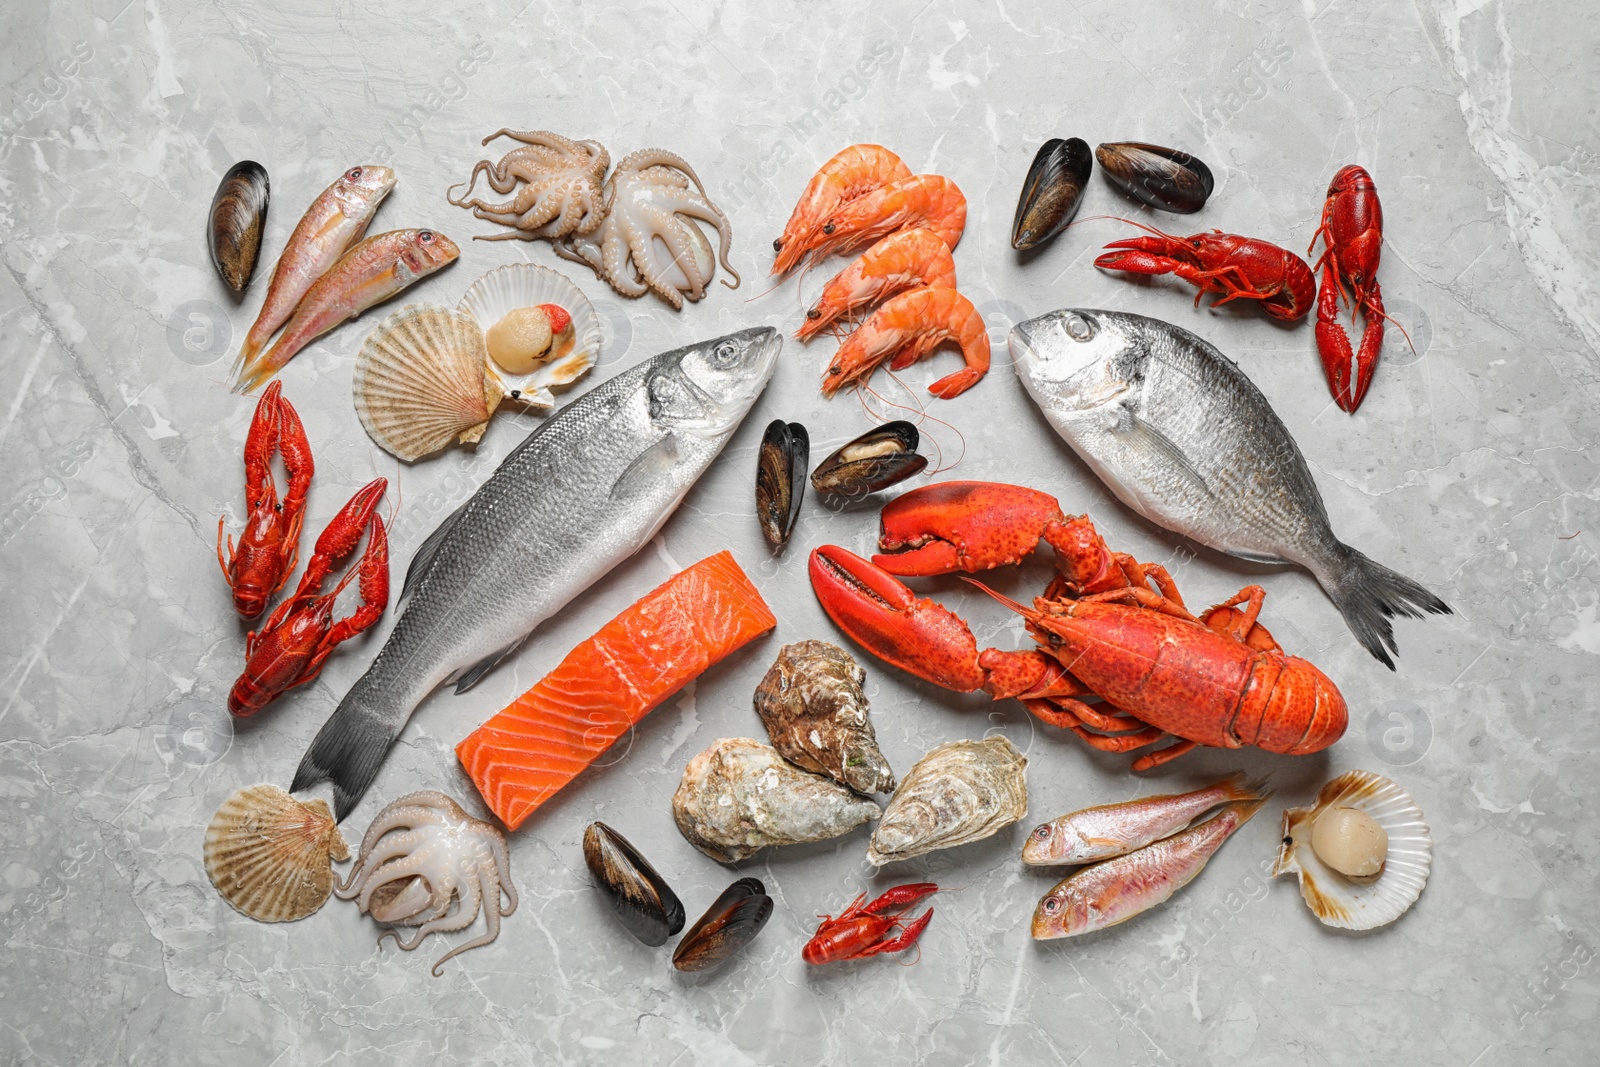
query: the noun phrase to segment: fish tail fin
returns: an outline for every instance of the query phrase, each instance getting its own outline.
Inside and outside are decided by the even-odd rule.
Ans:
[[[1419,583],[1375,562],[1354,548],[1341,544],[1337,562],[1328,575],[1319,575],[1323,585],[1354,635],[1367,651],[1391,670],[1395,669],[1389,653],[1398,653],[1398,648],[1389,619],[1395,615],[1420,619],[1424,613],[1449,614],[1453,611],[1447,604]]]
[[[1242,826],[1246,823],[1256,814],[1272,795],[1270,790],[1251,798],[1234,800],[1224,804],[1217,818],[1230,809],[1238,813],[1238,826]]]
[[[252,367],[259,355],[262,345],[248,334],[230,369],[230,376],[234,383],[231,391],[238,393],[247,391],[239,386],[247,374],[248,369]]]
[[[1229,775],[1218,784],[1224,792],[1224,803],[1243,801],[1262,800],[1271,795],[1269,774],[1249,779],[1246,771],[1241,770]]]
[[[341,821],[354,809],[376,777],[379,769],[398,732],[386,716],[382,715],[367,695],[363,680],[357,682],[319,731],[300,762],[289,791],[297,792],[323,782],[333,783],[336,820]]]
[[[259,386],[273,375],[286,360],[277,359],[277,350],[282,347],[282,338],[263,354],[259,347],[252,351],[247,349],[241,350],[240,356],[235,368],[233,391],[237,393],[247,393]]]

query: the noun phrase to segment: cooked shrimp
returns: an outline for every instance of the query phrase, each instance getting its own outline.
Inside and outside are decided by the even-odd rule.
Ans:
[[[956,288],[955,266],[949,247],[940,236],[930,229],[920,227],[892,234],[879,241],[857,260],[829,282],[797,333],[803,341],[811,338],[842,316],[909,289],[921,287]]]
[[[961,348],[966,367],[934,382],[928,391],[943,399],[954,398],[984,377],[990,366],[990,344],[985,324],[970,301],[954,289],[925,287],[899,294],[879,309],[840,346],[823,377],[823,394],[831,396],[846,384],[866,379],[879,364],[889,358],[892,371],[907,368],[944,341],[955,341]]]
[[[813,254],[816,259],[829,254],[848,254],[859,250],[896,231],[917,227],[931,228],[952,250],[960,240],[966,219],[966,199],[955,183],[940,175],[917,175],[894,182],[844,205],[822,222]]]
[[[911,176],[910,170],[897,155],[880,145],[858,144],[844,149],[825,163],[805,188],[781,236],[772,243],[778,257],[770,273],[779,275],[793,268],[814,245],[820,225],[843,205],[890,183]]]

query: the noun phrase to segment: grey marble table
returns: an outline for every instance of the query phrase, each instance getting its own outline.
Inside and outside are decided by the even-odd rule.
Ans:
[[[59,0],[6,6],[0,21],[0,619],[0,1062],[20,1064],[646,1063],[1437,1064],[1458,1067],[1595,1062],[1599,626],[1600,132],[1600,10],[1553,0],[996,4],[625,4]],[[1440,592],[1457,613],[1398,625],[1402,656],[1392,675],[1359,648],[1309,576],[1202,553],[1124,510],[1047,428],[999,349],[989,378],[954,402],[929,401],[927,431],[955,476],[1029,483],[1090,514],[1115,546],[1170,566],[1193,603],[1262,582],[1269,627],[1338,680],[1352,707],[1348,734],[1314,758],[1199,752],[1146,780],[1006,704],[948,694],[868,661],[879,738],[899,771],[939,741],[1003,731],[1030,755],[1031,820],[982,843],[873,875],[862,836],[760,855],[739,869],[765,880],[778,905],[767,931],[722,973],[686,979],[607,916],[580,860],[583,825],[602,817],[642,844],[697,914],[732,877],[675,833],[667,804],[685,760],[718,737],[759,734],[749,695],[782,641],[839,637],[809,592],[804,556],[817,543],[869,546],[876,514],[808,505],[787,555],[770,557],[751,518],[750,481],[761,427],[774,416],[804,422],[823,451],[871,424],[855,397],[823,401],[815,386],[829,344],[787,348],[772,388],[655,543],[596,585],[467,696],[434,696],[407,729],[346,833],[404,791],[435,786],[478,804],[452,746],[611,616],[681,565],[730,547],[778,614],[779,629],[659,709],[511,839],[521,906],[495,943],[427,974],[440,943],[403,955],[345,902],[284,927],[246,921],[216,896],[200,864],[201,831],[222,797],[246,783],[287,781],[304,747],[393,622],[336,653],[321,681],[238,726],[223,708],[243,644],[212,554],[216,517],[242,513],[240,449],[252,406],[225,389],[228,364],[265,288],[234,304],[211,271],[201,242],[206,203],[230,163],[254,157],[272,173],[268,263],[311,198],[344,166],[387,162],[401,178],[376,225],[437,227],[462,243],[462,260],[407,295],[451,303],[487,268],[519,260],[561,266],[545,244],[471,242],[489,227],[443,201],[497,127],[552,128],[626,151],[660,144],[689,158],[732,216],[743,284],[675,314],[653,298],[631,303],[564,265],[600,310],[607,335],[597,380],[662,348],[761,322],[790,329],[823,275],[770,288],[768,247],[813,168],[849,142],[878,141],[961,184],[972,208],[956,263],[997,342],[1017,319],[1067,304],[1132,309],[1190,326],[1239,361],[1297,435],[1343,538]],[[1375,174],[1388,219],[1381,283],[1415,350],[1392,330],[1369,399],[1353,418],[1329,402],[1307,325],[1285,330],[1252,312],[1194,310],[1180,282],[1135,283],[1092,268],[1093,251],[1128,229],[1089,221],[1025,263],[1007,245],[1018,186],[1041,140],[1071,135],[1183,145],[1213,164],[1220,188],[1201,217],[1139,215],[1096,176],[1083,212],[1250,233],[1303,249],[1334,169],[1358,161]],[[1273,774],[1279,795],[1176,900],[1115,930],[1071,942],[1034,944],[1027,918],[1052,879],[1016,860],[1027,825],[1076,807],[1191,785],[1237,767]],[[1426,810],[1437,847],[1430,886],[1410,915],[1371,936],[1343,936],[1313,921],[1291,881],[1267,879],[1282,803],[1305,803],[1331,774],[1358,766],[1393,775]],[[376,473],[395,483],[395,568],[536,421],[503,413],[478,448],[403,467],[372,445],[351,410],[350,365],[377,312],[314,343],[281,376],[317,451],[308,530]],[[889,958],[810,971],[797,951],[816,921],[859,891],[921,876],[945,885],[914,966]],[[941,582],[987,643],[1017,647],[1024,636],[1005,610]],[[884,395],[914,405],[954,357],[942,355]],[[1044,581],[1048,558],[998,582],[1019,596]]]

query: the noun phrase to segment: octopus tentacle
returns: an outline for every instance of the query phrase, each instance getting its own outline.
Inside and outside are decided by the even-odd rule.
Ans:
[[[724,279],[724,285],[735,290],[743,280],[729,262],[728,258],[732,240],[731,223],[725,214],[702,195],[698,198],[685,195],[671,200],[677,213],[700,219],[716,227],[719,237],[719,257],[722,266],[734,279],[731,284]]]
[[[370,909],[370,900],[374,893],[385,884],[404,878],[419,876],[427,879],[436,899],[440,889],[428,875],[432,869],[428,863],[426,854],[419,851],[402,853],[392,857],[372,871],[361,883],[361,890],[355,899],[359,910],[367,913]]]
[[[502,913],[498,908],[498,892],[493,901],[485,899],[484,911],[486,927],[485,933],[479,937],[449,950],[432,965],[431,972],[434,977],[440,977],[442,965],[450,959],[471,949],[489,944],[498,937],[500,920]],[[475,900],[479,895],[480,890],[476,886],[472,892]],[[491,888],[486,885],[481,888],[487,892]],[[474,907],[474,919],[477,909],[475,902]]]

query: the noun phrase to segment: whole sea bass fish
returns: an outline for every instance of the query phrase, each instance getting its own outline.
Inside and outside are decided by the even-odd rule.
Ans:
[[[400,598],[409,602],[382,650],[321,729],[297,768],[292,792],[331,780],[339,820],[355,808],[414,709],[436,686],[454,677],[458,694],[471,687],[534,628],[651,539],[731,437],[770,380],[782,344],[772,328],[755,328],[663,353],[616,375],[550,417],[505,459],[492,476],[424,542],[410,565]]]
[[[1023,383],[1057,431],[1126,505],[1151,521],[1219,551],[1256,562],[1300,564],[1318,580],[1360,643],[1391,670],[1389,651],[1398,652],[1389,617],[1451,612],[1446,604],[1420,584],[1369,559],[1334,536],[1321,495],[1292,436],[1258,389],[1233,362],[1198,336],[1166,322],[1132,313],[1064,308],[1018,324],[1009,334],[1009,347]]]
[[[1022,860],[1029,865],[1083,864],[1124,855],[1184,829],[1197,816],[1224,803],[1241,800],[1254,800],[1263,797],[1260,786],[1245,783],[1242,771],[1213,785],[1186,793],[1148,796],[1122,803],[1097,806],[1073,812],[1036,827],[1023,845]]]
[[[316,198],[299,221],[275,266],[264,302],[235,362],[234,374],[253,360],[277,329],[287,321],[306,292],[362,236],[380,204],[396,184],[396,174],[388,167],[365,165],[350,168]]]
[[[1035,940],[1064,938],[1097,931],[1129,919],[1165,901],[1199,874],[1216,850],[1260,809],[1266,797],[1228,803],[1217,815],[1199,825],[1135,851],[1078,870],[1054,887],[1037,905],[1030,928]]]
[[[238,369],[234,391],[245,393],[273,375],[312,340],[458,259],[460,250],[447,236],[428,229],[401,229],[370,236],[346,252],[303,296],[280,337],[268,351],[243,362]]]

